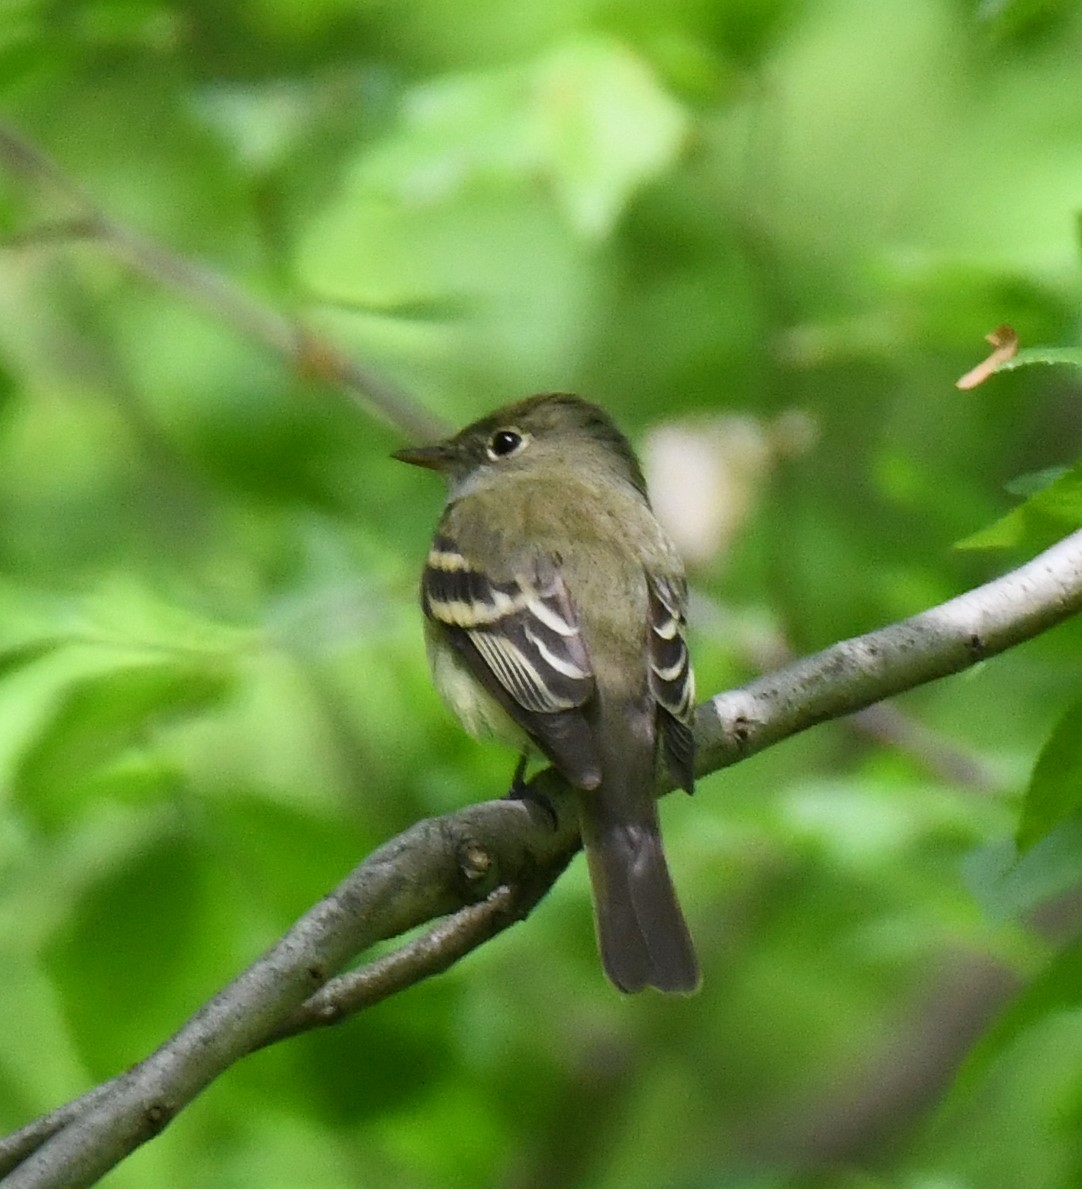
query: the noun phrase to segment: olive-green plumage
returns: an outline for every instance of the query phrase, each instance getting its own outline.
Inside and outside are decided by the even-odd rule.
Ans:
[[[449,484],[448,498],[421,581],[429,656],[437,689],[473,735],[492,734],[523,750],[540,750],[578,791],[580,822],[591,877],[600,949],[606,973],[620,990],[694,991],[699,983],[698,964],[664,858],[654,796],[659,750],[679,784],[691,791],[694,777],[693,676],[684,639],[685,583],[682,563],[650,508],[641,471],[628,442],[601,409],[576,397],[551,393],[506,406],[438,445],[401,451],[395,457],[440,471]]]

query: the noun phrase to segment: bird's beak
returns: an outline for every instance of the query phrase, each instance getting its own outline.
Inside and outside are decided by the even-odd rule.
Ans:
[[[391,457],[399,461],[437,471],[442,471],[448,466],[453,456],[453,451],[447,443],[438,443],[430,446],[408,447],[394,452]]]

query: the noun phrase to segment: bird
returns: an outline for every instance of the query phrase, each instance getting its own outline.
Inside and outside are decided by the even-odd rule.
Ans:
[[[440,443],[398,450],[393,458],[440,473],[447,483],[447,498],[421,575],[427,656],[436,688],[467,731],[476,738],[494,737],[520,750],[513,789],[520,784],[527,757],[541,753],[573,788],[593,896],[596,931],[603,970],[617,990],[693,993],[701,983],[699,964],[663,850],[656,797],[661,762],[677,786],[694,791],[694,677],[686,639],[687,584],[682,561],[651,509],[642,469],[626,437],[602,407],[569,393],[545,393],[503,406]]]

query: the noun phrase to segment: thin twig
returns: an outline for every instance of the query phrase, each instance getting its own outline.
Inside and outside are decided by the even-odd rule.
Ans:
[[[525,917],[554,881],[555,875],[540,886],[527,890],[502,884],[481,903],[466,906],[438,923],[414,940],[358,970],[331,979],[257,1046],[262,1047],[315,1028],[333,1025],[423,980],[445,971],[482,944]]]
[[[294,374],[323,381],[341,388],[371,414],[375,414],[414,441],[429,441],[446,436],[448,426],[383,374],[353,358],[329,340],[302,326],[292,317],[256,300],[232,281],[207,266],[180,255],[116,221],[100,208],[53,160],[10,128],[0,123],[0,166],[43,192],[59,198],[74,208],[70,218],[54,220],[30,232],[19,233],[7,241],[9,246],[55,243],[63,239],[94,242],[135,274],[173,292],[244,337],[254,340],[279,357]]]

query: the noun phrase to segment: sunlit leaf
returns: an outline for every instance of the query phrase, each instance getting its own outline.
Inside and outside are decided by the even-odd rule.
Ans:
[[[154,1044],[160,1029],[171,1026],[168,1005],[153,989],[159,984],[188,985],[194,994],[207,949],[208,926],[218,913],[207,897],[204,877],[206,861],[193,839],[181,833],[165,833],[123,856],[80,895],[45,951],[45,960],[63,1004],[75,1042],[94,1075],[102,1078]],[[153,912],[134,912],[133,906],[153,904]]]
[[[608,233],[634,191],[673,163],[685,139],[689,122],[679,104],[663,90],[645,62],[624,46],[601,40],[583,40],[559,51],[538,67],[534,119],[540,146],[541,164],[553,181],[558,200],[580,234],[600,238]]]
[[[153,787],[169,774],[153,756],[157,732],[170,723],[219,703],[232,685],[228,672],[166,659],[156,663],[122,665],[105,672],[91,674],[72,682],[60,695],[47,726],[26,750],[15,776],[15,789],[26,812],[41,823],[55,826],[75,813],[84,799],[105,792],[127,794]],[[132,755],[144,754],[137,763]]]
[[[1045,547],[1056,539],[1082,526],[1082,462],[1057,475],[1051,482],[1041,488],[1025,502],[991,525],[959,541],[957,547],[963,549],[1003,548],[1027,548],[1035,550]]]

